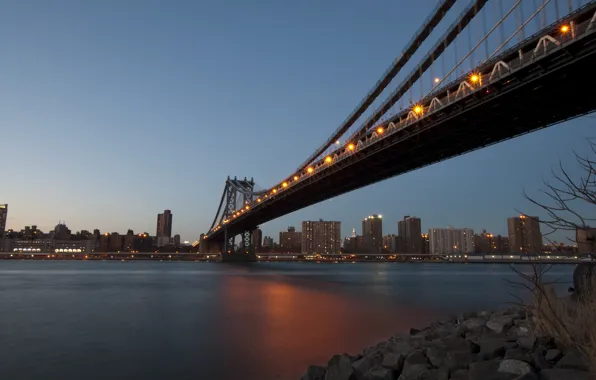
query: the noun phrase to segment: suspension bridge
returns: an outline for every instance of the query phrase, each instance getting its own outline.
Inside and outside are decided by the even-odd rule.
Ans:
[[[472,0],[420,58],[413,61],[420,48],[453,10],[456,0],[441,0],[398,57],[362,101],[329,138],[294,171],[270,188],[257,189],[253,179],[228,178],[214,219],[209,231],[201,236],[200,251],[206,253],[220,253],[223,261],[252,261],[255,257],[252,245],[252,232],[261,224],[289,213],[362,187],[438,162],[590,113],[596,109],[595,78],[592,74],[596,67],[596,1],[558,0]],[[234,238],[242,235],[241,243],[236,247]],[[408,65],[413,67],[406,73],[401,73]]]

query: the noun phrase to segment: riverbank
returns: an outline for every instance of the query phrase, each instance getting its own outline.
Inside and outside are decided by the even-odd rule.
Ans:
[[[355,355],[343,354],[334,355],[325,366],[310,365],[301,380],[447,380],[533,380],[587,380],[595,378],[588,371],[588,364],[578,352],[559,347],[551,337],[536,334],[532,321],[520,307],[491,312],[467,313],[431,325],[421,330],[412,329],[409,335],[396,335]]]

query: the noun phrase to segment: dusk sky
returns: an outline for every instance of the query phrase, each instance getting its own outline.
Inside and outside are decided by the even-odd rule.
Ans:
[[[0,142],[4,160],[0,186],[0,203],[9,203],[8,228],[19,229],[34,223],[47,232],[61,219],[73,230],[98,228],[103,232],[146,231],[155,234],[156,214],[168,208],[174,213],[173,232],[192,242],[211,225],[227,175],[253,177],[261,188],[268,188],[291,174],[343,121],[383,73],[436,4],[436,0],[317,1],[213,0],[208,1],[100,0],[4,0],[0,20],[2,51],[0,67]],[[586,152],[585,137],[594,137],[594,118],[584,117],[400,176],[304,209],[261,226],[263,233],[277,239],[279,231],[305,220],[341,220],[343,237],[355,227],[360,234],[362,218],[374,213],[384,215],[383,233],[397,233],[397,221],[405,215],[421,216],[423,229],[451,226],[507,234],[506,218],[517,214],[516,209],[541,216],[521,195],[524,189],[534,194],[560,159],[574,170],[573,151]]]

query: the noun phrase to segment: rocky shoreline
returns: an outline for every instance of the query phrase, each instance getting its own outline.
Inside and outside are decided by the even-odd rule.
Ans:
[[[490,312],[468,313],[439,322],[421,330],[412,329],[409,335],[394,336],[355,355],[343,354],[334,355],[325,366],[311,365],[301,379],[306,380],[509,380],[583,380],[596,379],[589,371],[588,363],[578,351],[559,348],[551,337],[535,334],[531,320],[520,307]]]

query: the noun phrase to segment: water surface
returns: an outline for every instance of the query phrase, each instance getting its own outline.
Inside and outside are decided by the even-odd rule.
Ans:
[[[510,293],[518,292],[505,280],[517,280],[516,276],[506,264],[412,264],[364,263],[355,264],[271,263],[236,265],[183,262],[64,262],[0,261],[0,379],[273,379],[298,379],[309,363],[325,363],[332,354],[339,352],[356,352],[397,332],[406,332],[411,327],[421,327],[440,317],[466,310],[497,308],[515,300]],[[570,281],[573,265],[552,268],[548,278]]]

